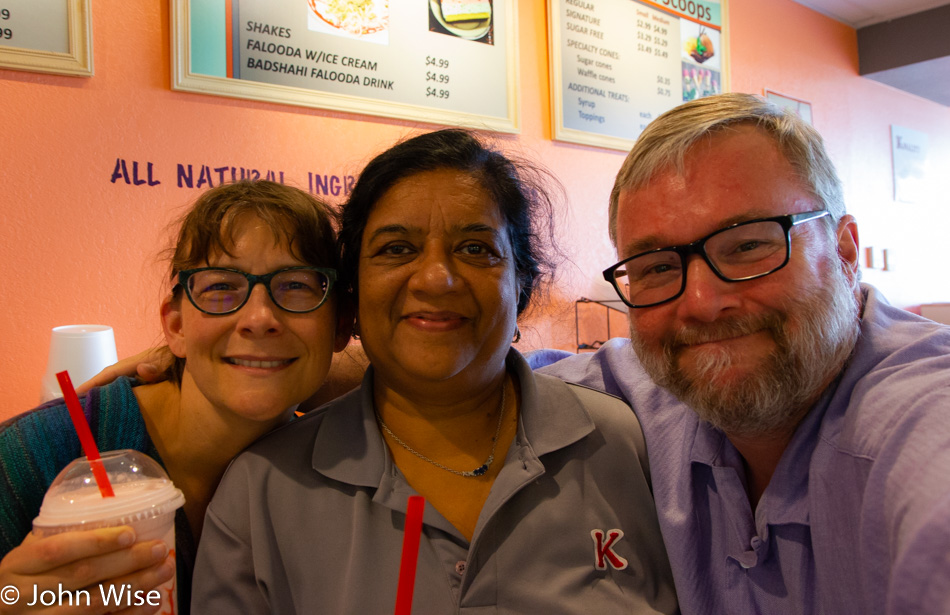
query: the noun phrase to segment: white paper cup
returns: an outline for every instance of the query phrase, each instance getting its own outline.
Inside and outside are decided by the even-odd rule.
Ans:
[[[86,530],[124,525],[133,526],[137,542],[162,539],[174,556],[175,544],[174,519],[176,510],[184,504],[184,498],[180,490],[175,487],[157,462],[140,452],[129,450],[103,452],[101,461],[108,475],[116,497],[103,497],[95,481],[90,463],[86,457],[73,460],[55,479],[45,495],[39,515],[33,522],[33,534],[42,537],[74,530]],[[133,607],[145,595],[134,596],[121,587],[105,587],[102,591],[106,592],[112,606]],[[156,589],[161,593],[163,615],[174,615],[177,611],[176,578]]]
[[[42,381],[41,403],[63,396],[56,378],[56,374],[65,370],[69,372],[71,380],[76,387],[91,378],[104,368],[117,362],[117,354],[113,329],[105,325],[88,325],[69,325],[52,328],[49,354],[46,371]]]

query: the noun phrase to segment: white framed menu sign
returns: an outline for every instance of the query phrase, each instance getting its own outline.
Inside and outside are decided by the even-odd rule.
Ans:
[[[91,76],[93,71],[90,0],[0,0],[0,68],[80,76]]]
[[[638,136],[652,119],[685,101],[726,91],[728,62],[726,28],[727,0],[549,0],[549,29],[553,137],[558,140],[629,151]]]
[[[171,0],[173,89],[441,124],[513,132],[519,131],[518,48],[515,0],[346,0]]]

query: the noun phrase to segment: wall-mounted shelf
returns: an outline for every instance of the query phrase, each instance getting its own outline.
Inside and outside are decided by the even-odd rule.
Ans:
[[[590,352],[596,350],[619,331],[625,331],[626,319],[626,307],[621,300],[593,300],[582,297],[575,302],[575,327],[577,352]]]

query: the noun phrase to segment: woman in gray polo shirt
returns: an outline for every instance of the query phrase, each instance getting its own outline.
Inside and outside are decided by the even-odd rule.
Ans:
[[[234,461],[207,511],[197,566],[193,610],[202,613],[387,613],[394,607],[407,496],[421,493],[427,500],[414,599],[414,613],[451,613],[471,609],[502,613],[676,613],[674,590],[648,483],[644,445],[635,415],[617,399],[532,372],[510,342],[519,336],[516,319],[527,308],[547,267],[544,240],[552,209],[539,180],[544,177],[490,149],[465,130],[446,130],[414,137],[378,155],[364,170],[343,210],[341,280],[359,302],[356,329],[371,364],[360,388],[259,441]]]

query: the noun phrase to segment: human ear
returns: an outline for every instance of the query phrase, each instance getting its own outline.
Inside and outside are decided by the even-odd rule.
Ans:
[[[162,304],[161,309],[161,317],[163,330],[166,341],[171,352],[178,358],[186,358],[186,347],[183,333],[182,312],[181,307],[182,303],[181,298],[168,297]]]
[[[344,350],[348,344],[352,334],[355,332],[355,309],[351,297],[348,293],[338,297],[335,302],[336,318],[335,337],[333,351],[338,353]]]
[[[837,237],[837,252],[842,267],[850,281],[854,282],[858,272],[859,244],[858,232],[856,220],[852,215],[844,215],[839,221],[836,235]]]
[[[337,320],[333,352],[338,353],[344,350],[348,344],[353,330],[353,320],[352,316],[347,316],[341,313]]]

